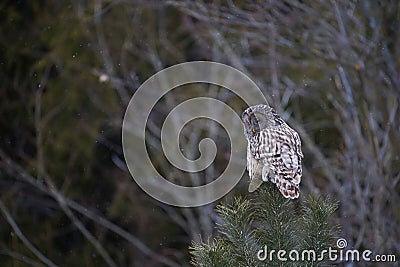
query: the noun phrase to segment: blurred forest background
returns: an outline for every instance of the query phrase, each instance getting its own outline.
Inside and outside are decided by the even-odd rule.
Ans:
[[[125,166],[121,145],[121,125],[126,106],[137,88],[150,76],[168,66],[192,60],[211,60],[231,65],[249,75],[262,89],[268,101],[301,136],[305,158],[301,197],[311,194],[330,196],[341,204],[333,222],[341,225],[341,234],[354,249],[369,249],[377,253],[398,253],[400,249],[400,122],[399,118],[400,82],[400,0],[354,1],[335,0],[313,1],[232,1],[227,0],[197,1],[183,0],[155,1],[149,0],[2,1],[0,6],[0,266],[189,266],[188,246],[191,240],[204,240],[215,233],[214,225],[219,219],[214,210],[216,203],[197,208],[176,208],[159,203],[144,193],[134,182]],[[239,113],[246,107],[238,97],[221,88],[194,85],[188,90],[175,90],[160,101],[150,116],[148,140],[152,145],[153,162],[161,172],[175,174],[177,181],[183,175],[165,162],[159,143],[160,126],[168,111],[185,99],[197,96],[210,96],[223,100]],[[216,123],[194,123],[181,133],[192,157],[196,157],[198,143],[204,136],[224,140],[224,132]],[[220,174],[229,159],[229,148],[221,146],[214,164],[205,172],[197,175],[205,181]],[[247,193],[247,173],[239,185],[226,197]],[[193,135],[193,128],[202,126],[201,134]]]

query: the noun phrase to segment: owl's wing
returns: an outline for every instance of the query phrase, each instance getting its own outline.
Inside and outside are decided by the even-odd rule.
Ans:
[[[293,144],[295,148],[297,154],[300,158],[304,158],[304,156],[301,149],[301,140],[297,132],[291,129],[291,133],[293,136]]]
[[[286,144],[282,145],[281,153],[281,157],[278,161],[277,159],[276,166],[275,164],[278,173],[283,176],[294,184],[299,184],[301,179],[302,172],[301,165],[301,159],[297,152],[294,148]]]
[[[259,146],[263,152],[259,155],[266,160],[270,166],[272,171],[275,175],[275,178],[281,178],[286,180],[295,185],[299,185],[301,178],[301,158],[304,156],[301,152],[301,145],[299,135],[293,130],[285,125],[287,127],[269,128],[262,131],[260,143],[264,145]]]

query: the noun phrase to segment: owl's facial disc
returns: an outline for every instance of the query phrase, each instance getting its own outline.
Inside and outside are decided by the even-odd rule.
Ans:
[[[251,122],[250,126],[251,124],[251,134],[254,135],[258,134],[260,131],[260,127],[258,119],[255,115],[254,113],[253,116],[250,117]]]
[[[258,124],[260,129],[264,129],[273,126],[275,126],[275,120],[270,111],[265,111],[267,112],[255,112],[255,117],[257,118]],[[278,126],[277,124],[276,126]]]

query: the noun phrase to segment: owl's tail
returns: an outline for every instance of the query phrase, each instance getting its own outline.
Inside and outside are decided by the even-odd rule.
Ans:
[[[282,179],[275,179],[276,184],[278,188],[284,197],[287,198],[294,199],[299,197],[299,184],[294,184],[289,181],[290,180]]]

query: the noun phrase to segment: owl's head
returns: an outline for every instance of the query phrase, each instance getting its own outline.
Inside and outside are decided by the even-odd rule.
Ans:
[[[260,104],[260,105],[251,106],[245,110],[242,114],[242,120],[244,124],[244,131],[245,135],[248,139],[253,136],[259,134],[261,130],[271,127],[278,126],[283,122],[279,116],[272,108],[267,105]]]

